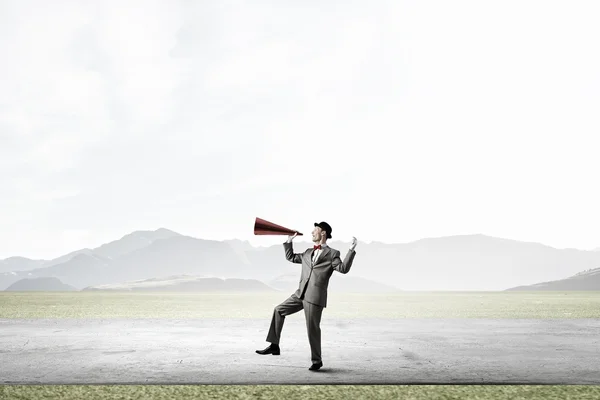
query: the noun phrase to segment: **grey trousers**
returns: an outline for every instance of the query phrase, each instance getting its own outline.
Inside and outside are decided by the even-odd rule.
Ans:
[[[304,309],[309,342],[311,349],[311,359],[313,363],[317,363],[322,362],[321,353],[321,336],[320,323],[323,307],[308,302],[299,298],[293,293],[289,298],[274,308],[271,324],[267,337],[267,341],[275,344],[279,344],[285,317]]]

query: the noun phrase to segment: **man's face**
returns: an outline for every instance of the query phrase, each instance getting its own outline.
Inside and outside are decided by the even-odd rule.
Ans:
[[[324,236],[325,232],[323,229],[317,226],[316,225],[312,232],[312,238],[313,242],[320,242],[322,237]]]

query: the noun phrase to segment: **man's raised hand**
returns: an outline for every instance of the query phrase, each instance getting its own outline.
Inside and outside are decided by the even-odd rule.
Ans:
[[[287,242],[290,243],[291,243],[293,239],[297,236],[298,236],[298,232],[294,232],[296,233],[292,236],[290,235],[289,234]]]
[[[353,237],[351,245],[351,250],[354,250],[355,249],[357,245],[357,241],[356,237]]]

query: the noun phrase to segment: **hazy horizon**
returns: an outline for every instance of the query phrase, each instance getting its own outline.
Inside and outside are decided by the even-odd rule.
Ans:
[[[203,240],[212,240],[222,242],[236,240],[248,243],[255,248],[266,248],[282,244],[287,240],[287,236],[280,236],[276,235],[270,236],[255,236],[255,240],[235,238],[214,239],[198,237],[175,231],[166,227],[159,227],[159,228],[147,230],[150,231],[155,231],[159,229],[166,229],[182,235],[192,237]],[[530,243],[539,244],[560,250],[571,249],[586,251],[598,251],[599,249],[558,248],[544,243],[532,241],[519,241],[515,239],[498,237],[477,233],[467,234],[419,238],[412,240],[401,242],[393,242],[373,240],[358,240],[358,244],[365,244],[369,245],[374,243],[391,244],[408,244],[422,240],[448,237],[469,236],[481,235],[501,239],[516,241],[524,243]],[[83,249],[93,249],[114,241],[117,241],[130,234],[144,230],[137,230],[132,232],[127,232],[105,242],[90,245],[79,248],[74,248],[62,253],[53,255],[52,257],[42,258],[37,258],[40,260],[44,259],[47,260],[60,257],[72,252]],[[312,245],[310,235],[299,236],[294,239],[293,243],[301,247],[307,245]],[[6,259],[13,257],[23,257],[31,259],[36,259],[22,254],[13,254],[6,257],[0,256],[0,261]],[[327,243],[344,242],[349,244],[351,240],[329,239]]]
[[[596,142],[600,126],[600,54],[593,49],[600,34],[600,2],[509,1],[498,3],[469,1],[416,3],[403,1],[324,3],[311,2],[215,3],[181,1],[129,2],[95,2],[6,0],[0,3],[0,155],[0,259],[16,256],[47,260],[81,248],[94,248],[134,231],[164,227],[185,235],[212,240],[243,239],[258,247],[279,244],[285,237],[255,237],[252,230],[255,216],[309,234],[314,222],[325,220],[333,226],[333,241],[407,243],[423,238],[475,234],[543,244],[560,249],[592,250],[600,247],[600,192],[595,183],[600,166]]]

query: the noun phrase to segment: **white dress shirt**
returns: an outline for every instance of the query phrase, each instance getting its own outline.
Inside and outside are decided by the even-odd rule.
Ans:
[[[321,254],[324,248],[329,246],[326,244],[321,244],[322,249],[318,249],[314,250],[313,256],[312,260],[313,264],[316,263],[317,260]]]

